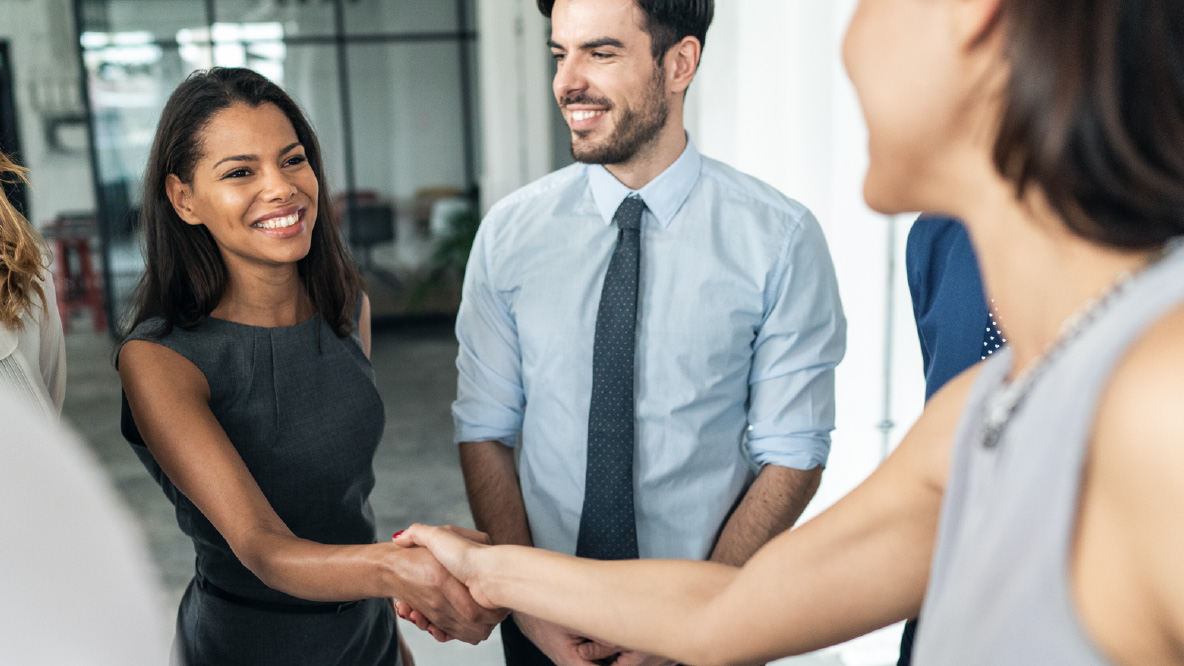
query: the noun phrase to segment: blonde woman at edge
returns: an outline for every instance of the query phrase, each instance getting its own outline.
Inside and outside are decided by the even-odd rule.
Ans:
[[[1168,665],[1184,663],[1184,252],[1178,237],[1184,233],[1184,4],[1177,0],[861,0],[848,29],[843,56],[868,124],[870,161],[863,196],[879,212],[938,211],[964,219],[1010,347],[960,375],[934,396],[904,442],[868,480],[819,517],[771,541],[742,568],[683,561],[596,562],[515,546],[478,547],[437,528],[413,526],[396,542],[425,545],[487,606],[506,607],[570,627],[576,633],[691,664],[750,664],[821,648],[921,613],[914,663],[920,666]],[[558,0],[554,13],[576,10],[583,0]],[[571,58],[558,67],[593,66]],[[606,28],[597,43],[617,37]]]
[[[47,255],[44,241],[28,221],[17,211],[0,189],[0,385],[7,385],[17,394],[25,397],[49,416],[56,417],[61,411],[66,385],[65,346],[52,275],[48,268]],[[25,180],[27,171],[0,151],[0,181]]]

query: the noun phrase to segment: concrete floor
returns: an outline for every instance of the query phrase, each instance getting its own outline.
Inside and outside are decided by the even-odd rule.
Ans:
[[[387,412],[386,430],[375,460],[377,483],[372,498],[380,535],[389,534],[415,522],[472,526],[455,448],[451,442],[452,423],[448,405],[454,397],[456,343],[449,324],[392,325],[375,331],[372,357]],[[160,570],[166,594],[166,607],[171,615],[193,573],[193,549],[177,527],[171,506],[140,464],[119,432],[120,386],[110,362],[111,343],[104,337],[78,333],[67,336],[68,388],[63,416],[91,445],[141,523]],[[498,632],[478,647],[456,643],[440,644],[404,622],[402,627],[420,666],[451,665],[491,666],[503,664]],[[889,663],[883,645],[871,649],[832,651],[778,661],[778,666],[878,666]],[[880,644],[888,644],[894,639],[889,635],[879,637]]]

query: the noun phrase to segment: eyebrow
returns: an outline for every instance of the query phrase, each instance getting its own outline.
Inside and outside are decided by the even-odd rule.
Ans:
[[[602,37],[582,43],[578,48],[582,50],[590,50],[607,46],[619,48],[624,48],[625,46],[621,41],[615,38],[607,37]],[[567,50],[563,46],[552,40],[548,40],[547,44],[551,49]]]
[[[211,168],[215,169],[223,163],[231,161],[241,161],[245,162],[258,161],[258,156],[251,154],[243,154],[228,156],[223,158],[214,164]],[[302,145],[299,140],[287,146],[279,152],[281,157],[296,148]]]

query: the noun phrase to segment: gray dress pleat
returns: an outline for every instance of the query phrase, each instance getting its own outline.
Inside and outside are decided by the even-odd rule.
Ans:
[[[1134,342],[1158,320],[1184,302],[1184,251],[1178,249],[1131,281],[1079,337],[1054,358],[1009,423],[996,448],[986,449],[981,445],[981,428],[987,403],[1009,372],[1011,350],[1001,351],[985,361],[958,427],[933,564],[913,662],[918,666],[1096,666],[1108,663],[1084,630],[1074,606],[1070,570],[1077,506],[1095,410],[1116,366]]]
[[[149,340],[177,352],[199,367],[209,383],[211,409],[276,513],[297,536],[326,544],[369,544],[376,538],[373,514],[368,499],[375,482],[372,461],[386,421],[371,366],[356,334],[340,339],[318,316],[294,327],[262,328],[210,318],[196,330],[175,329],[163,338],[153,337],[161,322],[152,319],[135,329],[127,340]],[[177,624],[177,647],[189,666],[392,665],[399,663],[394,616],[386,599],[372,599],[342,607],[301,600],[269,588],[240,563],[213,525],[168,479],[145,446],[124,399],[122,429],[137,455],[174,505],[178,525],[194,542],[197,572],[181,603]]]

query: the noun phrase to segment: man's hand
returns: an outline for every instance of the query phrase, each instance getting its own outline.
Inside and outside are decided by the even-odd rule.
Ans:
[[[524,635],[529,639],[558,666],[598,666],[605,663],[614,663],[612,659],[621,652],[620,648],[608,645],[574,634],[564,627],[527,615],[516,613],[513,619]]]
[[[399,593],[399,600],[414,608],[426,618],[443,636],[432,633],[438,640],[457,639],[470,644],[476,644],[488,638],[493,629],[505,616],[504,612],[486,610],[474,601],[466,587],[446,570],[426,548],[413,547],[400,549],[398,565],[392,568],[397,579],[395,586]]]

